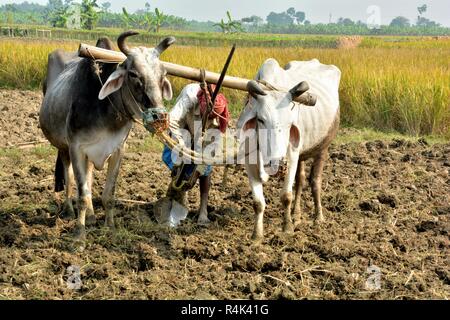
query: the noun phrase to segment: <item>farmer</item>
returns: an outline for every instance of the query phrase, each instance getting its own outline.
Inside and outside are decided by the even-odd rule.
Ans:
[[[208,85],[204,82],[201,84],[188,84],[182,91],[169,115],[170,127],[171,135],[182,145],[188,145],[193,149],[195,142],[204,148],[212,140],[208,133],[215,132],[210,129],[215,129],[216,134],[218,129],[222,135],[226,132],[230,118],[227,100],[223,94],[218,93],[212,108],[211,96],[215,89],[215,85]],[[207,208],[211,179],[212,167],[208,165],[185,164],[180,161],[172,150],[165,146],[163,151],[162,158],[164,162],[172,172],[172,181],[168,189],[167,194],[168,198],[176,201],[185,206],[185,192],[194,187],[198,178],[200,182],[200,192],[201,196],[198,221],[198,224],[209,224]]]

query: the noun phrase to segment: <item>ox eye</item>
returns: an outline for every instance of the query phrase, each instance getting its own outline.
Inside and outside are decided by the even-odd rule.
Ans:
[[[138,78],[138,74],[134,71],[129,71],[129,76],[132,78]]]

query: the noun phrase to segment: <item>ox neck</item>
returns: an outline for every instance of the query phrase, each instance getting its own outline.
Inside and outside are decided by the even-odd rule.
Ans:
[[[107,97],[110,104],[116,114],[118,119],[129,121],[135,121],[135,114],[132,107],[129,104],[137,103],[128,86],[128,84],[124,84],[129,88],[125,88],[124,86],[116,92]]]

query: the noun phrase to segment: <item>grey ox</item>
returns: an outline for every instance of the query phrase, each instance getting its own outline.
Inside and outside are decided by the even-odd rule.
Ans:
[[[101,198],[106,212],[106,226],[113,228],[115,186],[124,152],[124,145],[135,118],[141,119],[143,109],[164,107],[163,99],[172,99],[172,87],[166,76],[166,72],[159,59],[160,55],[176,40],[172,37],[166,38],[155,48],[150,49],[145,47],[129,48],[126,43],[126,38],[138,34],[129,30],[118,37],[118,47],[128,58],[121,64],[99,64],[99,68],[92,59],[77,58],[74,54],[56,51],[49,55],[48,75],[44,87],[44,98],[40,114],[40,124],[45,136],[58,150],[55,174],[55,192],[66,190],[66,197],[62,217],[71,218],[75,216],[72,201],[74,179],[78,189],[78,215],[75,235],[77,239],[84,240],[86,236],[85,225],[95,223],[95,218],[92,201],[92,181],[93,169],[102,170],[108,161],[106,184]],[[97,46],[106,49],[113,49],[111,41],[105,38],[98,41]]]
[[[263,183],[269,179],[271,165],[283,159],[287,160],[287,173],[281,193],[281,198],[284,208],[284,232],[293,232],[295,223],[299,222],[301,213],[301,193],[305,179],[304,161],[312,157],[313,161],[311,170],[310,181],[314,200],[316,221],[323,220],[321,201],[321,178],[324,165],[328,152],[328,148],[336,134],[339,123],[339,86],[341,74],[340,70],[335,66],[321,64],[318,60],[290,62],[284,69],[280,67],[277,61],[273,59],[269,59],[262,65],[255,79],[267,83],[280,90],[264,91],[256,81],[252,81],[249,85],[249,100],[238,122],[238,129],[258,148],[253,148],[256,161],[246,161],[246,169],[252,191],[256,218],[253,239],[258,240],[263,239],[263,216],[266,205],[263,192]],[[294,100],[308,90],[317,97],[316,107],[303,106]],[[294,224],[292,220],[291,209],[294,197],[292,192],[295,181]],[[248,153],[247,160],[252,155]]]

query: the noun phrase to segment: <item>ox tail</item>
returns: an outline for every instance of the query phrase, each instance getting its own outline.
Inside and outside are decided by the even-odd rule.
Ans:
[[[61,157],[61,153],[62,152],[58,151],[58,154],[55,167],[55,192],[59,192],[64,191],[65,187],[64,165]]]
[[[47,91],[47,77],[44,78],[46,79],[44,79],[42,84],[43,90],[43,94],[45,97],[45,95]]]

